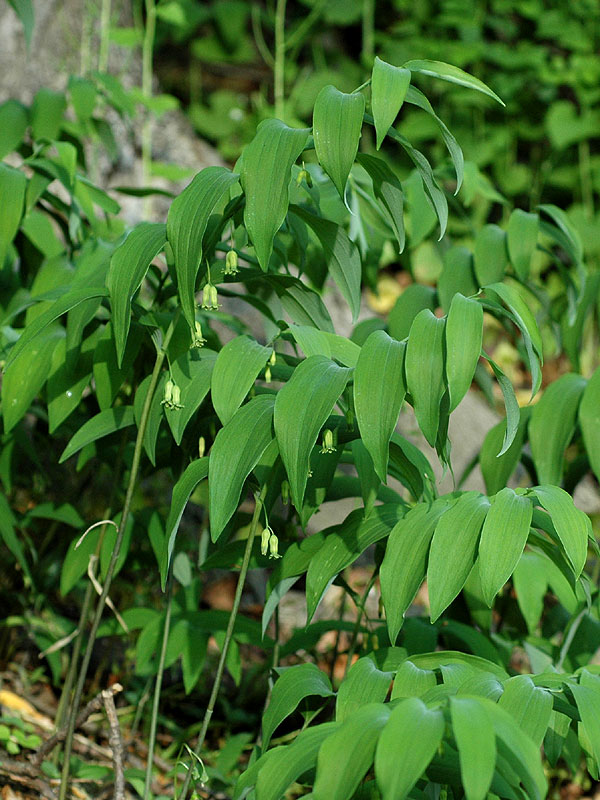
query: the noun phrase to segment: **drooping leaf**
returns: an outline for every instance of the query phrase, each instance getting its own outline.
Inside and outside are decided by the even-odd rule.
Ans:
[[[354,376],[354,397],[356,416],[362,439],[373,460],[376,472],[382,482],[387,483],[387,468],[389,453],[389,442],[397,423],[401,405],[406,391],[404,376],[405,344],[394,340],[383,331],[375,331],[368,338],[361,350]]]
[[[410,60],[402,66],[412,72],[416,72],[437,78],[480,92],[492,98],[502,105],[505,105],[501,98],[496,94],[483,82],[459,68],[441,61],[427,60]]]
[[[111,259],[107,279],[107,285],[110,295],[112,314],[112,323],[117,353],[117,364],[121,367],[130,325],[131,307],[131,300],[141,284],[151,263],[164,247],[166,240],[166,226],[161,223],[142,222],[131,231],[125,240],[115,251]]]
[[[453,697],[450,702],[452,728],[458,747],[462,782],[467,800],[486,800],[494,772],[496,760],[496,748],[495,735],[491,720],[484,705],[474,698],[466,697]]]
[[[442,272],[438,280],[437,287],[439,303],[447,314],[453,298],[458,292],[467,297],[477,293],[477,286],[475,282],[473,268],[473,258],[470,250],[462,246],[454,246],[445,252],[443,260],[444,264]]]
[[[343,365],[349,367],[356,367],[362,348],[350,340],[341,336],[309,326],[290,324],[290,330],[296,341],[307,356],[316,355],[322,355],[338,361]]]
[[[510,713],[524,732],[540,747],[549,722],[553,704],[552,695],[546,689],[536,686],[529,675],[517,675],[504,682],[504,691],[499,701],[499,706]]]
[[[487,224],[480,228],[476,235],[474,251],[474,269],[478,284],[481,287],[502,281],[508,261],[507,238],[506,233],[498,226],[494,224]]]
[[[273,410],[276,399],[271,395],[259,395],[240,408],[217,435],[210,453],[209,486],[211,538],[216,541],[238,506],[244,482],[273,438]]]
[[[405,244],[405,234],[403,212],[404,193],[399,179],[384,160],[370,155],[360,153],[357,157],[357,161],[366,171],[372,180],[374,195],[380,206],[387,214],[398,243],[398,252],[402,254]]]
[[[191,350],[183,354],[171,364],[171,375],[173,380],[180,388],[182,409],[165,409],[165,415],[176,443],[180,445],[187,425],[209,392],[211,384],[211,379],[217,356],[213,351],[203,349],[199,352]]]
[[[292,501],[297,509],[301,508],[308,476],[310,455],[322,427],[331,413],[336,402],[345,388],[350,375],[350,370],[339,366],[326,357],[320,356],[310,356],[297,367],[289,381],[279,391],[275,402],[274,425],[282,459],[289,479]]]
[[[279,274],[265,276],[265,280],[271,284],[279,299],[284,310],[295,324],[311,326],[323,331],[334,333],[334,326],[328,311],[319,294],[295,277]]]
[[[548,580],[544,569],[545,559],[540,553],[525,551],[522,555],[513,573],[513,583],[517,597],[517,601],[530,633],[534,634],[544,609],[544,601],[548,586]]]
[[[364,96],[358,92],[347,94],[330,85],[324,87],[319,93],[315,101],[313,113],[313,134],[317,159],[336,187],[340,195],[344,200],[346,182],[357,153],[362,126],[365,103]]]
[[[444,718],[441,710],[429,708],[417,697],[403,700],[394,708],[379,738],[375,759],[375,772],[377,783],[383,800],[404,800],[422,775],[436,752],[444,734]]]
[[[516,273],[521,280],[526,280],[529,274],[532,257],[536,247],[539,228],[539,216],[535,213],[530,213],[520,209],[514,209],[509,219],[507,230],[507,243],[509,256]]]
[[[68,458],[76,453],[88,444],[117,431],[134,424],[135,420],[132,406],[118,406],[114,408],[106,409],[85,422],[83,426],[73,435],[59,459],[59,463],[63,463]]]
[[[384,701],[388,693],[393,676],[393,672],[379,670],[370,657],[362,657],[352,665],[341,685],[337,695],[336,706],[336,721],[343,722],[359,708],[370,703],[380,703]]]
[[[586,452],[592,469],[596,477],[600,482],[600,366],[591,377],[585,390],[579,408],[579,418]]]
[[[316,665],[309,663],[305,663],[285,669],[274,685],[269,702],[262,719],[262,746],[265,750],[269,745],[272,735],[280,723],[295,711],[301,701],[308,696],[318,696],[326,698],[334,694],[328,677]]]
[[[240,173],[240,180],[246,199],[244,214],[244,221],[251,241],[254,246],[258,260],[262,269],[266,272],[273,247],[273,239],[285,219],[289,203],[289,185],[292,167],[306,145],[309,133],[308,129],[292,129],[276,118],[260,122],[254,139],[245,148],[238,166]]]
[[[490,605],[496,595],[511,575],[522,554],[529,532],[532,517],[533,507],[530,499],[518,495],[507,486],[496,495],[488,512],[482,529],[479,550],[480,573],[483,592],[486,602]]]
[[[489,500],[484,496],[476,492],[469,492],[462,495],[443,515],[437,525],[431,545],[427,572],[431,620],[435,621],[462,589],[475,561],[481,529],[490,505]]]
[[[23,27],[27,49],[29,52],[35,21],[33,4],[32,0],[8,0],[9,4],[12,6],[20,21]]]
[[[582,376],[574,374],[564,374],[548,386],[540,399],[533,408],[528,429],[532,456],[540,483],[560,484],[562,480],[565,449],[570,442],[574,432],[579,404],[587,383]]]
[[[210,216],[231,186],[238,181],[239,176],[224,167],[210,166],[200,171],[178,197],[172,202],[167,218],[166,235],[173,252],[179,295],[183,312],[190,326],[194,327],[195,315],[195,283],[202,259],[202,241]]]
[[[520,415],[517,429],[510,447],[500,455],[506,435],[507,427],[507,419],[503,420],[489,430],[484,439],[479,455],[479,462],[488,495],[494,495],[506,485],[517,466],[520,458],[527,425],[530,415],[531,408],[527,406],[520,409]]]
[[[0,163],[0,206],[2,210],[0,217],[0,270],[3,266],[9,246],[12,242],[18,230],[24,210],[25,193],[27,185],[27,180],[23,172],[4,163]]]
[[[506,415],[505,428],[502,448],[497,455],[502,456],[507,452],[512,445],[519,429],[520,421],[521,417],[519,405],[511,382],[497,364],[482,350],[481,355],[487,360],[491,367],[497,380],[502,392],[504,400]]]
[[[425,438],[431,446],[435,446],[440,418],[440,403],[445,391],[444,378],[444,344],[445,320],[437,318],[429,309],[424,309],[415,318],[410,330],[405,359],[407,388],[411,395],[417,420]]]
[[[217,357],[212,374],[211,387],[211,396],[214,408],[224,426],[233,416],[252,387],[259,373],[265,366],[272,352],[271,348],[263,346],[249,336],[243,335],[235,338],[229,342],[222,348]]]
[[[581,718],[581,724],[585,733],[587,741],[590,746],[591,754],[594,758],[597,764],[600,764],[600,693],[589,686],[581,685],[573,683],[569,687],[575,699]]]
[[[480,355],[483,333],[483,307],[475,300],[466,298],[461,294],[455,294],[450,306],[445,327],[446,341],[446,372],[450,404],[449,412],[453,411],[464,397],[470,387]]]
[[[558,228],[565,236],[567,244],[566,248],[574,263],[578,266],[581,262],[583,257],[583,247],[579,233],[565,212],[556,206],[551,204],[538,205],[539,210],[548,215],[553,221]]]
[[[404,101],[410,82],[410,71],[405,69],[394,66],[382,60],[376,56],[374,60],[371,82],[371,100],[372,110],[376,131],[376,146],[378,151],[389,129],[393,124]]]
[[[576,507],[570,494],[556,485],[536,486],[533,490],[541,506],[550,514],[554,526],[577,578],[581,574],[587,558],[588,540],[592,532],[591,521],[587,514]]]

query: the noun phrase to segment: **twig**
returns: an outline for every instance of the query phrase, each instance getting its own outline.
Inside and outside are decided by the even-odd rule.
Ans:
[[[95,590],[100,597],[102,594],[103,588],[95,575],[95,568],[99,558],[94,554],[90,555],[87,573],[90,580]],[[106,597],[106,604],[113,612],[117,620],[127,635],[131,632],[108,594]]]
[[[38,792],[39,796],[51,800],[56,800],[56,794],[48,787],[46,783],[37,777],[37,772],[31,764],[26,763],[3,757],[0,761],[0,772],[5,774],[11,782],[26,786],[27,788]]]
[[[114,800],[125,800],[125,783],[123,761],[123,746],[118,718],[114,701],[114,693],[110,690],[104,690],[101,694],[109,724],[109,745],[112,751],[114,775]]]
[[[109,693],[112,697],[123,690],[123,686],[118,683],[114,683],[109,689],[99,693],[96,697],[89,701],[77,717],[75,724],[75,728],[81,727],[88,719],[92,714],[98,711],[103,707],[104,701],[104,694]],[[52,751],[56,744],[64,740],[67,735],[68,728],[66,725],[44,742],[31,758],[31,764],[34,769],[39,769],[45,755]]]

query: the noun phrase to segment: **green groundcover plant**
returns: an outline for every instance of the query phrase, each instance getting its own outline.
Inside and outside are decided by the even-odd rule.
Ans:
[[[589,517],[573,504],[572,492],[588,472],[600,479],[600,370],[589,377],[579,374],[582,337],[598,308],[598,274],[587,272],[580,240],[567,215],[553,205],[511,212],[506,228],[488,224],[478,231],[473,252],[447,240],[448,190],[459,191],[464,169],[462,150],[417,85],[433,77],[502,102],[486,85],[458,68],[438,61],[411,60],[399,68],[377,58],[367,82],[349,94],[327,85],[315,99],[312,128],[294,128],[275,118],[263,121],[233,168],[204,168],[172,202],[165,222],[143,222],[123,233],[116,202],[87,179],[82,139],[95,124],[97,99],[110,102],[102,80],[72,84],[69,97],[42,91],[29,109],[10,102],[1,107],[2,155],[11,157],[0,165],[1,342],[3,355],[0,532],[29,597],[72,596],[81,613],[77,625],[57,610],[50,623],[22,614],[63,693],[56,727],[66,727],[60,797],[67,797],[75,723],[97,639],[134,635],[136,672],[153,686],[147,773],[125,775],[142,796],[150,797],[161,688],[168,670],[178,668],[186,695],[204,683],[209,636],[214,636],[221,651],[198,735],[178,764],[177,798],[199,791],[207,780],[227,787],[235,798],[280,799],[293,786],[321,800],[359,798],[545,798],[558,767],[597,778],[600,765],[600,668],[590,662],[600,642],[595,568],[599,554]],[[204,748],[226,671],[241,681],[240,646],[262,647],[273,680],[257,741],[238,781],[204,767]],[[490,394],[500,387],[506,418],[488,434],[478,455],[488,494],[460,489],[439,496],[430,462],[422,451],[395,430],[403,403],[411,406],[421,432],[445,468],[452,469],[448,420],[475,380]],[[436,216],[446,255],[437,287],[411,284],[387,318],[358,319],[363,281],[376,267],[385,241],[404,249],[405,214],[413,232],[422,211]],[[516,345],[531,377],[532,398],[541,388],[544,345],[550,340],[574,368],[549,385],[536,405],[519,408],[512,384],[484,346],[485,320]],[[401,132],[403,104],[419,106],[434,120],[448,151],[453,171],[435,170]],[[310,658],[298,664],[327,630],[346,634],[347,673],[338,687]],[[232,613],[199,608],[203,573],[218,566],[239,572]],[[103,619],[118,573],[164,590],[159,607],[135,601]],[[308,620],[285,642],[278,641],[278,604],[296,582],[305,589]],[[341,585],[356,608],[356,622],[311,620],[331,582]],[[269,570],[261,623],[239,613],[248,570]],[[342,523],[306,536],[306,527],[324,502],[355,498],[355,508]],[[349,338],[336,333],[326,302],[333,281],[355,326]],[[402,183],[378,150],[385,140],[398,147],[415,171]],[[366,552],[372,573],[362,595],[348,585],[344,571]],[[559,275],[552,294],[537,283],[530,264],[539,251]],[[412,615],[413,600],[427,578],[430,620]],[[139,480],[162,492],[166,475],[172,486],[172,498],[144,502]],[[201,534],[181,520],[190,500],[201,510]],[[18,493],[26,486],[50,500],[23,510]],[[381,614],[374,619],[366,610],[373,587],[380,593]],[[520,461],[529,479],[525,485],[508,485]],[[363,128],[373,131],[374,148],[358,152]],[[58,569],[51,545],[62,548],[64,560]],[[65,664],[55,643],[72,648]],[[293,734],[273,743],[279,726]]]

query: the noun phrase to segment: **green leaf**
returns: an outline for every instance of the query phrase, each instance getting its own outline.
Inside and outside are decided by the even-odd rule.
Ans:
[[[77,407],[81,400],[83,392],[90,380],[92,373],[93,354],[102,330],[99,326],[82,344],[78,360],[72,367],[67,357],[67,338],[60,340],[53,353],[52,364],[47,383],[47,398],[49,425],[49,432],[53,433],[62,423]]]
[[[493,599],[509,578],[520,558],[527,540],[532,517],[533,507],[530,499],[518,495],[508,487],[503,489],[494,497],[482,529],[479,550],[481,584],[485,600],[491,606]]]
[[[573,683],[569,683],[569,687],[575,699],[581,718],[581,725],[585,733],[587,740],[591,746],[591,754],[595,760],[596,764],[600,764],[600,693],[590,687]]]
[[[432,536],[441,516],[447,508],[447,500],[441,499],[429,505],[424,503],[415,506],[396,524],[390,533],[385,555],[381,567],[381,594],[385,609],[390,641],[394,644],[403,623],[405,613],[412,602],[425,576],[427,557]]]
[[[27,185],[27,179],[21,171],[0,162],[0,206],[2,210],[0,217],[0,269],[2,269],[9,247],[17,233],[24,209],[25,194]]]
[[[405,137],[395,132],[392,138],[399,142],[417,169],[422,182],[423,188],[429,201],[438,219],[440,227],[440,235],[438,241],[442,239],[446,231],[448,219],[448,206],[446,196],[437,182],[430,164],[426,157],[419,151],[415,149]]]
[[[178,291],[184,315],[192,329],[195,321],[195,285],[198,272],[202,262],[202,241],[210,216],[228,191],[237,181],[239,176],[223,166],[210,166],[200,171],[172,203],[168,213],[166,231],[168,241],[172,248],[178,285]]]
[[[362,439],[373,460],[376,472],[382,482],[387,483],[387,469],[389,453],[389,443],[397,423],[400,410],[406,391],[404,378],[405,344],[394,340],[383,331],[375,331],[367,339],[361,350],[354,376],[354,399],[356,416]]]
[[[285,669],[274,685],[268,705],[262,719],[262,749],[267,750],[272,735],[281,722],[294,712],[303,699],[310,696],[330,697],[334,694],[329,678],[316,665],[309,663],[305,663]]]
[[[483,82],[455,66],[443,62],[431,60],[410,60],[402,66],[412,72],[416,72],[437,78],[480,92],[492,98],[504,106],[504,102]]]
[[[461,778],[467,800],[486,800],[494,773],[496,760],[496,745],[493,725],[484,705],[477,698],[465,697],[452,697],[450,703],[452,726],[459,753]]]
[[[357,161],[367,172],[373,183],[373,190],[375,197],[383,211],[387,214],[398,243],[398,252],[402,254],[405,244],[405,235],[403,213],[404,194],[399,179],[384,160],[373,156],[360,153],[357,157]]]
[[[217,357],[212,375],[211,386],[211,396],[214,408],[224,426],[233,416],[252,387],[259,373],[266,365],[272,351],[269,347],[263,346],[249,336],[244,335],[237,337],[230,341],[222,348]]]
[[[319,241],[323,250],[329,272],[349,306],[352,313],[353,322],[355,322],[360,309],[361,279],[362,266],[358,249],[348,236],[343,227],[327,219],[314,215],[299,206],[293,205],[289,208],[312,229]]]
[[[349,367],[355,367],[360,356],[361,348],[351,340],[326,331],[322,331],[310,326],[297,325],[292,323],[290,327],[290,331],[306,356],[317,355],[322,355],[338,361],[343,365]]]
[[[579,404],[587,383],[586,379],[577,374],[566,374],[561,376],[547,387],[539,401],[533,407],[528,430],[532,456],[536,469],[538,478],[541,483],[560,484],[562,480],[565,450],[572,438],[575,428]]]
[[[590,465],[598,481],[600,481],[600,366],[591,377],[585,390],[579,408],[579,419],[586,451]]]
[[[24,350],[25,357],[4,373],[1,387],[2,411],[5,432],[8,433],[22,418],[46,381],[51,369],[53,352],[58,344],[65,336],[64,328],[55,324],[43,337],[30,342],[28,347]]]
[[[587,557],[588,540],[592,535],[592,528],[590,518],[582,511],[576,507],[570,494],[557,486],[547,485],[543,486],[536,486],[533,490],[541,506],[550,514],[554,526],[568,558],[575,572],[576,578],[580,575],[585,565]]]
[[[360,708],[352,715],[332,734],[323,743],[318,753],[316,777],[313,790],[313,800],[347,800],[351,798],[365,775],[372,765],[378,739],[390,716],[389,706],[379,703],[373,703]]]
[[[95,109],[97,96],[98,92],[95,83],[91,80],[73,75],[71,75],[68,83],[68,87],[73,107],[79,120],[84,122],[90,119],[93,115]]]
[[[375,757],[375,772],[377,783],[383,800],[404,800],[423,774],[436,752],[444,734],[444,719],[441,710],[430,709],[417,697],[403,700],[394,708],[384,729],[380,736]]]
[[[0,159],[2,159],[9,153],[18,148],[24,137],[28,122],[28,118],[27,111],[24,105],[15,99],[10,99],[0,105]]]
[[[583,256],[583,247],[579,233],[565,212],[556,206],[551,204],[538,205],[539,210],[550,216],[553,221],[560,231],[564,234],[566,241],[566,248],[574,263],[578,265],[582,262]]]
[[[536,249],[539,227],[539,218],[537,214],[526,212],[521,209],[514,209],[510,216],[507,229],[507,242],[509,257],[517,275],[522,281],[526,280],[529,274],[532,257]]]
[[[507,425],[507,419],[503,420],[489,430],[484,439],[479,455],[479,462],[488,495],[496,494],[501,489],[506,486],[520,459],[525,433],[531,410],[530,406],[519,409],[520,414],[517,428],[512,442],[507,450],[501,456],[502,445],[506,437]]]
[[[330,316],[319,294],[294,277],[286,275],[269,275],[264,278],[272,286],[278,297],[284,310],[295,323],[314,327],[323,331],[334,333],[334,327]]]
[[[376,146],[378,151],[389,129],[393,125],[403,103],[410,83],[411,74],[409,70],[394,66],[382,60],[376,56],[374,60],[371,82],[371,103],[376,132]]]
[[[450,306],[445,327],[446,341],[446,373],[450,403],[450,412],[455,409],[466,394],[470,387],[480,355],[483,335],[483,307],[475,300],[466,298],[461,294],[455,294]]]
[[[97,401],[101,410],[105,410],[111,406],[125,380],[129,376],[130,370],[141,346],[144,330],[140,325],[134,324],[131,328],[127,341],[123,360],[121,368],[118,367],[116,345],[113,334],[112,324],[108,322],[96,346],[93,361],[93,374]]]
[[[165,589],[166,579],[172,556],[179,525],[188,501],[196,487],[208,475],[209,467],[209,457],[202,457],[189,464],[173,488],[169,514],[166,526],[166,532],[163,552],[160,564],[161,582],[162,589]]]
[[[274,424],[281,455],[290,483],[292,501],[297,509],[301,509],[308,476],[310,456],[320,431],[345,388],[350,375],[350,370],[339,366],[324,356],[310,356],[297,367],[288,382],[279,390],[275,403]]]
[[[408,337],[412,323],[419,312],[424,309],[428,309],[433,312],[436,306],[436,293],[434,288],[414,283],[408,286],[397,299],[389,315],[388,324],[389,333],[394,338],[401,341]]]
[[[18,17],[23,27],[27,50],[29,50],[33,33],[35,19],[34,18],[34,10],[32,0],[8,0]]]
[[[347,179],[357,154],[365,107],[364,96],[360,93],[346,94],[329,85],[322,88],[315,100],[313,114],[313,134],[317,159],[336,187],[342,199],[344,199]]]
[[[244,214],[244,221],[251,241],[254,246],[258,260],[262,269],[267,272],[275,235],[281,226],[288,211],[291,168],[308,143],[309,129],[293,129],[276,119],[268,119],[259,124],[255,137],[245,148],[238,164],[240,180],[246,199]]]
[[[445,252],[443,259],[444,263],[443,269],[438,281],[437,288],[440,304],[447,314],[454,296],[457,292],[467,297],[477,293],[477,286],[474,279],[473,266],[473,258],[470,250],[465,247],[455,245]]]
[[[212,375],[217,356],[213,351],[203,349],[200,351],[190,350],[183,354],[171,364],[171,375],[174,382],[180,387],[182,409],[165,409],[165,415],[176,443],[180,445],[186,428],[192,417],[210,391]]]
[[[119,406],[115,408],[106,409],[85,422],[83,426],[73,435],[58,462],[62,463],[88,444],[117,431],[134,424],[135,420],[132,406]]]
[[[504,438],[498,457],[502,456],[507,452],[514,442],[518,432],[521,419],[521,413],[511,381],[506,376],[499,366],[482,350],[481,354],[490,364],[502,391],[504,400],[506,414]]]
[[[161,223],[142,222],[133,229],[122,244],[115,250],[111,260],[106,282],[109,291],[112,311],[112,323],[117,354],[117,363],[121,368],[130,325],[131,303],[133,296],[140,286],[151,263],[164,247],[166,240],[166,226]]]
[[[0,537],[13,555],[30,583],[32,582],[32,577],[26,560],[21,542],[18,535],[15,530],[16,520],[4,494],[0,492]]]
[[[217,541],[227,523],[237,509],[244,482],[273,438],[272,422],[275,399],[272,395],[259,395],[240,408],[231,419],[218,433],[210,452],[209,485],[211,537],[213,541]]]
[[[64,93],[54,91],[47,88],[42,88],[35,95],[31,109],[31,123],[34,140],[46,139],[51,140],[57,139],[63,122],[63,115],[66,108],[66,99]]]
[[[443,515],[437,525],[431,545],[427,572],[431,619],[433,623],[461,591],[475,562],[481,529],[490,506],[488,498],[477,492],[469,492],[462,495]]]
[[[478,284],[481,287],[502,281],[508,261],[507,240],[506,233],[498,226],[494,224],[487,224],[480,228],[476,235],[474,251],[474,269]]]
[[[343,722],[359,708],[370,703],[382,703],[387,696],[394,672],[379,670],[370,657],[364,657],[358,659],[350,668],[339,689],[336,702],[336,721]]]
[[[444,342],[445,320],[436,318],[429,309],[423,309],[415,318],[410,330],[405,360],[407,388],[411,395],[415,413],[419,426],[429,444],[435,447],[440,418],[440,403],[445,391],[444,378]]]
[[[546,559],[538,553],[525,551],[522,555],[513,573],[513,584],[517,597],[517,603],[526,623],[529,633],[534,635],[544,609],[544,601],[548,586],[548,580],[545,570]]]
[[[499,701],[499,706],[511,714],[523,732],[533,740],[537,747],[541,746],[546,731],[549,724],[553,705],[552,695],[545,689],[535,686],[530,676],[526,675],[517,675],[504,682],[504,691]]]
[[[436,674],[433,670],[422,669],[418,667],[410,660],[406,660],[399,667],[395,677],[391,696],[391,700],[408,698],[409,697],[419,697],[423,695],[437,684]]]
[[[164,388],[168,378],[167,372],[163,371],[159,378],[152,396],[143,439],[144,448],[152,465],[156,467],[156,444],[161,423],[164,415],[162,401],[164,394]],[[148,375],[139,385],[136,391],[134,401],[134,414],[136,425],[140,427],[143,409],[153,376]]]

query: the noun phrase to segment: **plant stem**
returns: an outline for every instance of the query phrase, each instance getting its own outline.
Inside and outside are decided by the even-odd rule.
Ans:
[[[276,118],[283,120],[285,112],[285,102],[284,98],[285,84],[285,16],[287,0],[277,0],[275,19],[275,52],[274,75],[274,92],[275,114]]]
[[[590,221],[594,216],[594,206],[593,187],[590,156],[590,148],[588,140],[579,141],[578,154],[580,178],[582,200],[584,207],[586,216]]]
[[[374,22],[375,0],[363,0],[362,7],[362,61],[364,66],[368,68],[372,67],[374,59]]]
[[[100,41],[98,65],[99,72],[106,72],[108,64],[111,6],[111,0],[102,0],[100,22]]]
[[[151,794],[152,770],[159,708],[162,683],[164,671],[167,646],[169,637],[172,605],[173,578],[171,561],[169,569],[167,588],[167,602],[165,619],[162,643],[154,693],[148,749],[144,791],[144,800],[150,800]]]
[[[358,613],[354,628],[345,666],[344,677],[345,678],[351,665],[351,662],[355,652],[361,622],[365,609],[367,600],[370,592],[376,580],[378,574],[378,570],[376,568],[368,582],[362,597],[357,607]]]
[[[587,612],[585,607],[583,608],[576,617],[572,620],[571,625],[564,639],[557,662],[556,662],[555,667],[558,671],[562,670],[564,661],[568,654],[570,647],[577,632]]]
[[[145,0],[146,14],[146,20],[143,43],[142,56],[142,93],[145,99],[149,100],[152,96],[153,56],[156,22],[156,13],[155,0]],[[144,187],[149,186],[151,168],[152,150],[152,132],[153,124],[152,113],[148,107],[144,110],[145,117],[142,129],[142,182]],[[146,197],[144,203],[144,216],[148,216],[150,209],[150,198]]]
[[[267,489],[266,484],[256,498],[256,503],[249,531],[235,594],[234,600],[227,627],[223,645],[210,697],[194,752],[199,757],[203,746],[219,692],[229,647],[232,637],[236,619],[240,604],[259,519]],[[192,773],[192,768],[190,764],[178,800],[186,800],[189,789]]]
[[[157,355],[148,390],[143,407],[136,439],[129,481],[118,531],[103,587],[95,612],[74,695],[68,725],[64,754],[59,800],[66,800],[75,723],[92,652],[106,601],[123,541],[140,466],[143,443],[151,405],[168,345],[175,327],[175,318],[169,326],[162,346]]]

